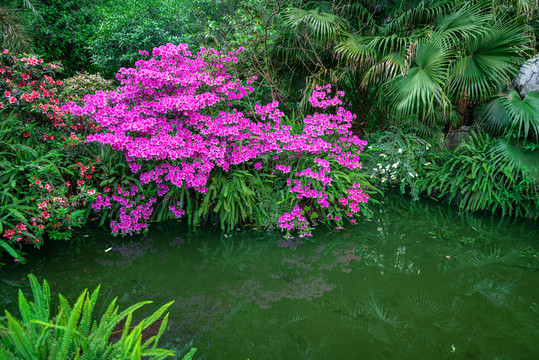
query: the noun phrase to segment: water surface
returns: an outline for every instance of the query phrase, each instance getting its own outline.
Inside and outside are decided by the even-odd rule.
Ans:
[[[55,243],[33,255],[33,263],[0,272],[0,308],[14,309],[18,286],[28,293],[26,274],[32,271],[40,280],[46,278],[54,290],[73,300],[85,288],[93,289],[101,283],[102,308],[116,296],[122,308],[141,300],[155,301],[144,311],[148,312],[173,299],[169,326],[162,344],[177,349],[195,346],[201,359],[539,359],[539,227],[536,222],[516,221],[481,215],[460,214],[442,205],[427,201],[412,203],[407,199],[390,196],[375,211],[374,217],[344,230],[315,233],[314,240],[294,249],[277,247],[278,234],[242,230],[227,234],[209,230],[190,236],[180,224],[170,223],[154,228],[148,235],[128,238],[113,238],[98,228],[79,234],[81,242]]]

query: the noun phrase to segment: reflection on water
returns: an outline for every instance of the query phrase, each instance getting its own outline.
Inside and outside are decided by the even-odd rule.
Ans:
[[[239,231],[227,234],[213,233],[190,235],[175,223],[165,224],[148,235],[132,238],[112,238],[99,230],[90,231],[82,243],[56,243],[37,254],[38,261],[27,266],[15,268],[0,274],[0,299],[2,308],[14,309],[17,289],[27,292],[26,272],[31,272],[49,281],[52,289],[72,298],[84,288],[93,288],[101,283],[105,302],[117,297],[122,306],[146,299],[154,300],[155,306],[175,299],[164,341],[171,348],[181,349],[190,343],[199,348],[198,357],[208,359],[495,359],[539,359],[539,265],[538,256],[539,227],[534,223],[457,213],[437,204],[426,202],[416,203],[390,196],[375,212],[375,216],[355,227],[338,232],[316,233],[313,241],[293,249],[278,247],[279,235]]]

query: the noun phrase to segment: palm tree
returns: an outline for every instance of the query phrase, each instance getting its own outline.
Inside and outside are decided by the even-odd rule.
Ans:
[[[280,41],[276,41],[275,56],[287,62],[288,68],[294,70],[299,77],[307,75],[306,87],[330,80],[336,82],[351,95],[349,101],[360,115],[368,116],[376,103],[384,109],[384,116],[400,123],[413,123],[424,128],[463,124],[467,119],[466,114],[480,102],[488,99],[505,88],[532,49],[532,32],[527,24],[537,12],[530,0],[499,1],[427,0],[387,1],[349,0],[345,1],[310,1],[289,9],[279,17]]]

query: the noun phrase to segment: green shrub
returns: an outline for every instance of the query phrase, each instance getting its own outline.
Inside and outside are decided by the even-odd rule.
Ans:
[[[105,76],[110,78],[114,76],[121,67],[133,67],[136,60],[140,59],[139,50],[148,50],[167,43],[176,43],[185,42],[185,35],[187,31],[187,23],[186,16],[189,12],[189,6],[182,1],[158,0],[130,0],[119,2],[109,2],[99,8],[101,21],[95,29],[93,37],[89,40],[88,47],[92,55],[92,65]]]
[[[27,30],[34,43],[34,51],[41,54],[46,61],[60,61],[66,68],[65,75],[70,76],[77,71],[90,70],[91,66],[90,60],[91,54],[87,47],[89,39],[94,32],[99,20],[98,13],[95,8],[98,0],[40,0],[38,9],[39,16],[28,17]]]
[[[539,219],[539,179],[535,176],[537,169],[528,169],[519,167],[508,158],[498,155],[497,148],[498,140],[491,138],[488,134],[480,132],[473,132],[469,138],[458,146],[453,153],[444,152],[428,158],[433,163],[425,167],[426,171],[425,176],[418,179],[417,184],[420,189],[437,198],[443,198],[456,205],[462,210],[499,212],[503,215]]]
[[[57,312],[51,311],[51,292],[48,284],[44,279],[42,287],[34,275],[30,274],[29,278],[34,300],[29,302],[20,290],[18,301],[21,319],[16,319],[6,309],[4,317],[0,318],[0,359],[7,359],[51,360],[78,359],[141,359],[142,357],[154,359],[163,359],[169,356],[174,356],[174,351],[158,348],[158,343],[166,328],[168,320],[168,312],[163,318],[157,332],[147,339],[142,333],[160,319],[172,303],[165,304],[150,316],[143,319],[136,325],[132,325],[134,311],[151,301],[140,302],[120,312],[115,299],[108,305],[104,314],[96,314],[94,310],[98,299],[99,287],[91,293],[84,289],[72,307],[62,295],[58,294],[59,305]],[[117,342],[113,341],[113,335],[119,336]]]

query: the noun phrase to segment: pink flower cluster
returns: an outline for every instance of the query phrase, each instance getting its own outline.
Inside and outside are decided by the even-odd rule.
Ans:
[[[348,198],[340,198],[339,201],[342,205],[350,207],[349,208],[351,212],[347,214],[350,216],[354,213],[357,213],[360,209],[360,203],[368,203],[369,196],[366,192],[365,194],[358,183],[354,183],[352,189],[347,189]]]
[[[322,183],[322,190],[331,185],[330,163],[353,169],[360,168],[359,155],[366,142],[353,135],[350,129],[355,115],[341,107],[327,113],[316,113],[305,118],[305,125],[302,133],[292,133],[292,127],[280,124],[283,116],[276,101],[264,106],[256,104],[252,117],[246,116],[231,105],[236,100],[243,98],[253,91],[252,87],[226,73],[226,62],[237,62],[237,52],[227,54],[211,49],[202,49],[194,56],[185,44],[176,45],[168,44],[154,49],[150,59],[136,61],[136,68],[121,68],[117,76],[122,85],[114,92],[101,92],[85,96],[85,105],[81,107],[71,102],[62,109],[78,116],[88,116],[102,126],[105,132],[89,136],[87,141],[95,141],[124,152],[133,173],[138,173],[141,185],[158,189],[155,198],[165,196],[170,187],[188,187],[205,194],[211,171],[217,167],[227,171],[233,166],[249,162],[257,170],[262,170],[262,164],[257,159],[266,154],[292,153],[296,159],[304,154],[316,155],[315,163],[321,170],[306,169],[298,173],[291,192],[297,192],[298,198],[307,197],[316,199],[324,206],[328,205],[327,194],[310,189],[311,182],[302,183],[301,177]],[[131,232],[141,228],[142,220],[148,220],[154,200],[139,206],[120,194],[111,198],[122,206],[120,220],[113,225],[114,232]],[[341,104],[342,91],[330,99],[331,87],[327,85],[314,91],[311,100],[313,106],[324,109]],[[110,199],[98,197],[95,208],[110,205]],[[290,166],[283,164],[275,167],[286,174],[290,171]],[[182,210],[173,206],[169,209],[177,216],[183,215]]]
[[[290,213],[286,213],[279,218],[279,227],[289,232],[293,230],[299,230],[299,237],[311,237],[309,223],[304,215],[304,210],[297,205],[296,205]]]

